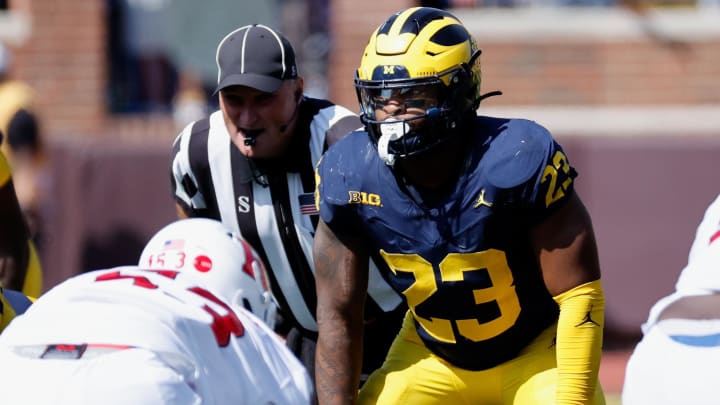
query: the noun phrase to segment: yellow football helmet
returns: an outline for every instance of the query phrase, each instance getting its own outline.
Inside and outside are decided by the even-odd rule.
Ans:
[[[480,89],[481,77],[480,52],[474,39],[460,21],[447,11],[426,7],[413,7],[394,14],[373,33],[366,47],[359,67],[356,73],[355,85],[361,108],[361,118],[369,134],[378,145],[378,152],[388,165],[392,165],[396,157],[402,158],[424,152],[452,136],[463,124],[463,120],[474,116],[481,100]],[[415,110],[414,116],[401,119],[396,116],[389,117],[381,112],[389,100],[398,100],[405,111]]]

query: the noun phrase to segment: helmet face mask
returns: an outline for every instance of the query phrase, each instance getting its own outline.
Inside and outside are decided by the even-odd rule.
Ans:
[[[368,120],[383,121],[392,115],[387,109],[388,105],[395,103],[401,108],[397,109],[411,115],[418,115],[425,114],[430,108],[439,108],[442,102],[443,94],[445,89],[439,80],[412,81],[400,80],[394,83],[382,81],[378,82],[366,81],[357,84],[357,90],[362,110]]]
[[[374,32],[367,46],[355,79],[355,85],[361,108],[361,118],[370,136],[377,145],[380,156],[388,165],[393,165],[396,158],[403,158],[422,153],[447,140],[457,133],[465,118],[474,113],[480,101],[480,72],[479,51],[472,37],[457,19],[446,11],[425,7],[415,7],[400,12],[394,15]]]

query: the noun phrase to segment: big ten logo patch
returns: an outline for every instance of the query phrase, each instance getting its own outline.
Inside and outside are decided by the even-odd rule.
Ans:
[[[349,204],[358,204],[374,206],[378,206],[378,207],[382,205],[381,201],[381,197],[377,194],[364,192],[354,191],[349,191]]]

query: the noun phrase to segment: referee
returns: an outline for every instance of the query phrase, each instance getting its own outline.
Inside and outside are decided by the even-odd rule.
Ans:
[[[303,93],[303,79],[298,74],[293,48],[282,34],[264,25],[254,24],[236,29],[223,38],[217,49],[219,109],[205,119],[188,124],[173,143],[172,187],[179,217],[205,217],[218,219],[232,229],[239,231],[256,249],[267,266],[273,293],[281,309],[278,332],[286,336],[287,342],[314,378],[314,357],[317,328],[315,309],[317,304],[312,256],[313,237],[318,220],[313,194],[315,186],[314,168],[324,151],[337,139],[362,126],[356,114],[327,100],[306,97]],[[387,351],[400,326],[406,309],[399,295],[392,290],[372,262],[365,313],[366,320],[363,371],[366,375],[381,365]]]

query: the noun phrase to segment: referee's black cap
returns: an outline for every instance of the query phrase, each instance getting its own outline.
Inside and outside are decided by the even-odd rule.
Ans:
[[[294,49],[288,40],[280,33],[267,26],[259,24],[252,24],[237,29],[225,36],[218,46],[216,56],[216,60],[218,67],[218,82],[215,93],[229,86],[240,85],[251,87],[261,91],[270,93],[276,91],[281,85],[283,80],[297,78],[297,69]]]

